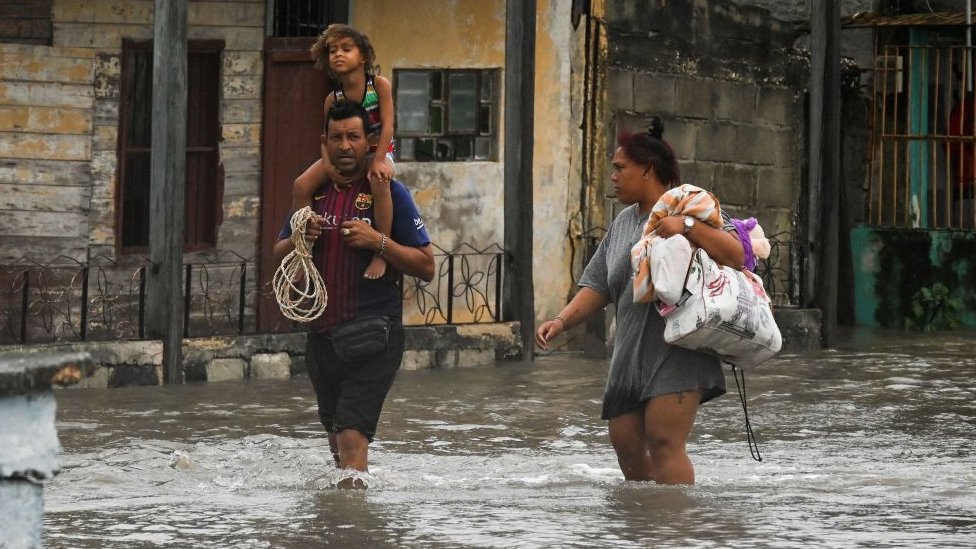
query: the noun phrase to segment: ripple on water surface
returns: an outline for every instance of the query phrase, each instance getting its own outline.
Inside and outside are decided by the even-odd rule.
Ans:
[[[342,475],[333,465],[307,380],[59,392],[59,430],[64,450],[61,475],[46,486],[45,544],[49,547],[304,547],[328,544],[353,547],[514,547],[588,546],[611,547],[971,547],[976,535],[976,407],[976,344],[962,335],[861,341],[836,351],[779,357],[748,375],[750,413],[764,461],[751,461],[744,437],[742,409],[734,392],[703,406],[689,444],[697,473],[697,486],[680,488],[623,482],[599,414],[606,363],[572,356],[548,356],[531,365],[502,363],[493,368],[401,373],[385,407],[364,493],[334,489]]]

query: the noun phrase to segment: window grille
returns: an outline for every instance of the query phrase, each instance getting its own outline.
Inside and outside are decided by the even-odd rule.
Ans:
[[[273,11],[274,15],[273,30],[273,37],[317,37],[327,25],[334,22],[346,22],[348,18],[348,0],[273,0]]]
[[[976,96],[973,86],[973,47],[945,45],[889,45],[879,49],[874,68],[871,160],[868,201],[868,218],[872,226],[898,228],[976,229],[976,209],[973,204],[976,181]]]
[[[397,148],[397,159],[408,161],[484,161],[497,159],[498,70],[432,70],[398,69],[394,72]]]

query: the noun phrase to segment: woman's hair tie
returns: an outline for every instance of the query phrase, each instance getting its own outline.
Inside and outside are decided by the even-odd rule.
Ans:
[[[658,140],[662,139],[664,130],[664,126],[663,122],[660,118],[655,116],[650,119],[649,125],[646,131],[648,135]]]

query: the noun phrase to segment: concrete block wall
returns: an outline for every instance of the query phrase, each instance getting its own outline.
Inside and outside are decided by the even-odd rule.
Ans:
[[[644,130],[652,116],[661,116],[665,125],[664,138],[670,143],[678,158],[683,182],[698,185],[715,193],[725,209],[735,217],[756,216],[768,234],[791,231],[800,182],[800,167],[798,163],[799,125],[795,112],[800,98],[788,87],[691,76],[654,73],[639,73],[629,69],[611,68],[608,74],[608,88],[615,129]]]
[[[803,112],[803,83],[798,81],[798,58],[792,50],[795,34],[792,26],[773,17],[767,9],[731,0],[680,0],[664,3],[651,0],[606,0],[607,46],[605,88],[606,154],[612,154],[617,129],[645,130],[652,115],[663,118],[666,137],[678,156],[683,182],[695,184],[714,192],[725,211],[737,218],[756,217],[766,232],[784,243],[792,240],[802,182]],[[789,254],[783,249],[774,266],[785,290],[791,268]],[[605,179],[602,189],[613,191]]]

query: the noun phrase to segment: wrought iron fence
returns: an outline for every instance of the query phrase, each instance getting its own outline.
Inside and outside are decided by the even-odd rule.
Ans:
[[[447,252],[436,247],[436,276],[430,283],[409,276],[401,283],[405,304],[404,319],[409,324],[458,324],[499,322],[502,317],[502,296],[504,263],[508,255],[506,251],[494,244],[483,249],[477,249],[467,243]]]
[[[0,344],[100,340],[137,340],[146,338],[145,322],[148,258],[141,256],[127,256],[118,260],[105,257],[93,257],[85,264],[63,257],[46,264],[23,260],[0,266]],[[452,250],[435,249],[435,278],[429,282],[406,276],[400,282],[404,305],[404,323],[410,325],[497,323],[503,318],[504,267],[509,254],[495,244],[481,249],[464,244]],[[224,252],[184,264],[183,323],[184,337],[251,334],[259,333],[257,319],[258,299],[273,298],[270,288],[260,287],[255,260]],[[794,306],[797,302],[790,233],[769,235],[771,254],[756,268],[776,306]],[[301,325],[285,322],[268,331],[275,332],[301,331]]]
[[[25,259],[0,266],[0,344],[146,338],[145,322],[148,258],[141,256],[127,256],[119,260],[105,257],[92,258],[85,264],[64,256],[45,264]],[[435,248],[435,277],[430,283],[411,277],[401,277],[400,284],[404,301],[404,322],[409,325],[496,323],[502,318],[503,267],[508,254],[496,244],[480,250],[465,243],[452,251]],[[257,308],[259,298],[274,299],[270,287],[262,287],[258,281],[256,261],[228,252],[185,263],[183,277],[183,337],[250,334],[258,333]],[[284,321],[271,330],[275,332],[301,331],[300,325]]]
[[[793,265],[795,260],[791,234],[787,232],[782,232],[767,236],[771,248],[769,257],[758,261],[755,271],[762,279],[766,291],[775,306],[797,306],[799,302],[797,279]]]

